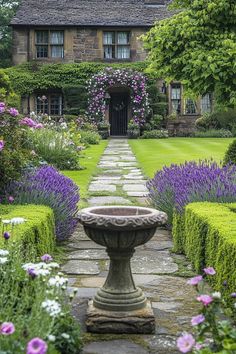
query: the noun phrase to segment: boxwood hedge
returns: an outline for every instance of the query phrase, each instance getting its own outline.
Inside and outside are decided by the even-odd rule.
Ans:
[[[12,235],[8,241],[10,243],[15,242],[20,245],[23,253],[22,256],[26,259],[33,259],[44,254],[53,252],[55,245],[55,228],[53,211],[49,207],[37,205],[26,205],[22,206],[14,205],[0,205],[0,229],[3,233],[3,225],[2,220],[9,220],[16,217],[22,217],[26,219],[26,222],[13,227]],[[1,233],[0,242],[0,248],[5,248],[6,246],[5,241]],[[11,226],[8,224],[6,230],[11,232]]]
[[[205,266],[213,266],[217,274],[209,279],[215,289],[221,291],[225,290],[228,295],[236,291],[236,203],[230,204],[222,204],[203,202],[205,203],[192,203],[187,206],[183,215],[175,215],[174,220],[173,234],[175,251],[183,252],[191,261],[195,269],[200,273]],[[225,281],[227,282],[227,287],[223,286]]]

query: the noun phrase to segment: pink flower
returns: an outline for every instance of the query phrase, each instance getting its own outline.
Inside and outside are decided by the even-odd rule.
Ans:
[[[0,102],[0,107],[6,108],[4,107],[6,106],[4,102]]]
[[[19,115],[19,114],[18,110],[14,108],[10,108],[9,111],[8,111],[11,116],[15,117]]]
[[[3,140],[0,140],[0,150],[1,152],[4,148],[4,147],[5,144]]]
[[[35,125],[35,129],[40,129],[44,128],[44,127],[42,123],[39,123]]]
[[[49,262],[53,260],[52,256],[48,254],[44,254],[41,258],[42,261],[45,262]]]
[[[191,351],[195,344],[195,340],[193,336],[191,334],[187,333],[186,333],[177,339],[177,346],[181,353],[187,353]]]
[[[191,322],[192,326],[195,326],[200,324],[205,321],[205,316],[202,314],[195,316],[191,319]]]
[[[209,268],[205,268],[203,269],[206,275],[215,275],[216,273],[215,269],[212,267],[207,267]]]
[[[13,196],[9,196],[8,199],[9,203],[13,203],[14,201],[14,197]]]
[[[5,111],[5,107],[0,106],[0,114],[4,113]]]
[[[212,301],[213,303],[213,298],[211,296],[207,295],[201,295],[197,297],[197,299],[200,303],[201,301],[204,306],[208,306]]]
[[[34,338],[30,341],[29,341],[27,345],[27,349],[26,354],[46,354],[47,352],[48,347],[46,342],[41,339],[36,337],[37,338]]]
[[[187,284],[192,285],[196,285],[203,280],[203,277],[201,275],[197,275],[199,276],[196,276],[187,281]]]
[[[195,348],[197,350],[201,350],[203,348],[203,344],[199,343],[196,343]]]
[[[0,334],[5,335],[10,335],[14,333],[15,332],[15,328],[13,323],[9,322],[5,322],[1,324],[0,329]]]

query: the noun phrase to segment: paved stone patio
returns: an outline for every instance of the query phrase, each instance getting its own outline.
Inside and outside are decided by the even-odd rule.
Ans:
[[[185,257],[171,253],[172,241],[170,232],[160,228],[151,240],[143,246],[137,248],[132,261],[132,269],[136,285],[140,286],[151,301],[156,320],[156,333],[152,335],[93,335],[85,332],[85,320],[88,300],[94,296],[98,288],[102,286],[106,278],[108,266],[108,259],[105,249],[87,238],[82,227],[78,226],[77,230],[72,236],[67,245],[67,259],[62,269],[69,276],[69,291],[78,290],[73,303],[73,314],[81,321],[84,343],[83,354],[173,354],[178,353],[175,342],[178,335],[185,330],[190,330],[190,318],[198,313],[198,307],[195,300],[196,294],[194,289],[186,283],[188,278],[194,275]],[[110,141],[99,164],[99,173],[92,181],[89,188],[91,196],[88,201],[91,206],[95,205],[122,204],[127,205],[137,203],[146,204],[148,192],[146,188],[146,181],[130,148],[126,139],[115,139]],[[112,190],[112,196],[106,192]],[[103,191],[104,195],[98,195]]]

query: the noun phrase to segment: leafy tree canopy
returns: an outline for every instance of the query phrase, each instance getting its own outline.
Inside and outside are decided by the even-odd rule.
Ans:
[[[12,43],[12,31],[10,27],[9,26],[11,20],[14,15],[17,8],[19,4],[19,0],[0,0],[0,67],[6,67],[11,65]]]
[[[159,22],[144,37],[145,46],[149,51],[149,59],[151,63],[149,69],[169,82],[173,80],[180,81],[185,85],[186,94],[195,96],[209,92],[214,92],[216,101],[220,105],[227,106],[236,105],[236,4],[235,0],[174,0],[171,7],[179,9],[176,14],[172,17]]]

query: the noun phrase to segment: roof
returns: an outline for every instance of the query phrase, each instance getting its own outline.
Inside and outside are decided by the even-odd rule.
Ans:
[[[12,25],[33,26],[98,26],[126,26],[147,27],[151,26],[157,21],[171,16],[173,12],[168,11],[166,4],[169,0],[22,0],[17,12],[11,23]]]

